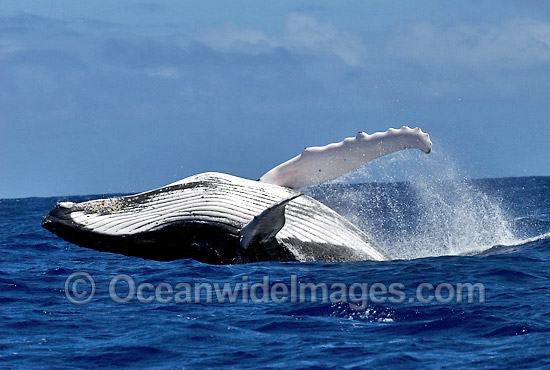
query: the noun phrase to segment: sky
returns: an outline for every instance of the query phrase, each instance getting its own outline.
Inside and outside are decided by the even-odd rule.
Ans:
[[[418,126],[431,135],[435,154],[445,152],[471,177],[550,176],[550,3],[543,1],[287,1],[265,2],[251,1],[47,1],[0,1],[0,198],[89,194],[126,193],[149,190],[200,172],[219,171],[255,180],[275,166],[299,154],[304,147],[324,145],[364,131],[370,133],[404,125]]]

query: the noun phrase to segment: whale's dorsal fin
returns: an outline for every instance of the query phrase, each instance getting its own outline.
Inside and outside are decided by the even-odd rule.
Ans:
[[[259,242],[266,242],[275,237],[278,232],[282,229],[285,223],[285,208],[287,203],[304,194],[300,193],[283,200],[268,208],[258,215],[254,217],[254,219],[240,230],[240,244],[243,249],[247,249],[252,243]]]
[[[304,149],[301,154],[277,166],[262,176],[259,181],[266,183],[293,188],[297,188],[312,185],[338,177],[351,171],[361,165],[379,157],[407,148],[417,148],[429,154],[432,144],[428,135],[418,128],[413,129],[404,126],[400,129],[390,129],[385,132],[379,132],[369,135],[361,131],[354,137],[347,138],[338,143],[334,143],[321,147],[312,147]]]

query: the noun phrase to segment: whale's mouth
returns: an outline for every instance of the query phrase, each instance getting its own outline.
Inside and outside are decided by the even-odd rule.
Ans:
[[[159,229],[135,234],[113,235],[99,232],[89,229],[73,220],[70,213],[81,210],[76,203],[65,202],[57,204],[51,211],[42,217],[42,227],[69,242],[79,246],[104,252],[108,252],[147,259],[162,261],[171,261],[184,258],[191,258],[213,264],[237,263],[241,262],[234,250],[239,248],[239,241],[238,230],[214,223],[194,222],[176,222],[168,224]],[[217,239],[215,235],[224,235]]]
[[[64,234],[68,233],[72,229],[77,229],[78,225],[73,221],[70,215],[71,214],[74,203],[70,202],[61,202],[51,209],[49,213],[43,216],[42,221],[42,227],[51,232],[63,238],[64,238]]]
[[[72,219],[71,214],[74,210],[74,203],[68,202],[61,202],[51,209],[49,213],[43,216],[42,221],[42,227],[65,240],[74,244],[93,249],[99,249],[103,246],[98,241],[101,237],[101,235],[95,234],[81,225],[78,224]]]

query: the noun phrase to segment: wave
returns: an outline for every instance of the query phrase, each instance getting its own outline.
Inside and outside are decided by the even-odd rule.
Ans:
[[[515,252],[521,247],[527,246],[544,240],[550,239],[550,232],[544,234],[533,237],[523,239],[519,239],[509,244],[505,244],[495,245],[489,248],[482,249],[476,253],[471,253],[471,255],[489,255],[507,253]]]

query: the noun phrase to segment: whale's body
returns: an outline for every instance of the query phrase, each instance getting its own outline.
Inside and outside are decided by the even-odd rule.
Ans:
[[[241,230],[265,210],[300,193],[288,188],[244,179],[222,173],[202,173],[158,189],[135,195],[115,198],[95,200],[76,204],[67,202],[58,204],[43,220],[44,227],[73,243],[89,248],[132,256],[162,260],[172,260],[180,258],[192,258],[204,262],[218,264],[252,262],[266,260],[297,261],[317,260],[322,261],[384,260],[386,256],[368,236],[330,208],[305,195],[299,196],[287,203],[284,212],[285,224],[273,237],[245,248],[241,244]]]
[[[429,137],[419,129],[404,128],[397,130],[391,129],[386,132],[369,135],[359,132],[356,137],[322,147],[306,148],[301,154],[269,171],[258,182],[220,173],[198,174],[157,189],[135,195],[90,201],[81,203],[61,202],[43,217],[42,226],[73,244],[98,250],[157,260],[173,260],[181,258],[192,258],[202,262],[217,264],[240,263],[270,260],[289,261],[332,261],[387,260],[387,255],[366,234],[337,213],[321,203],[293,189],[322,182],[347,172],[361,164],[389,153],[408,148],[418,148],[429,154],[431,147]]]

